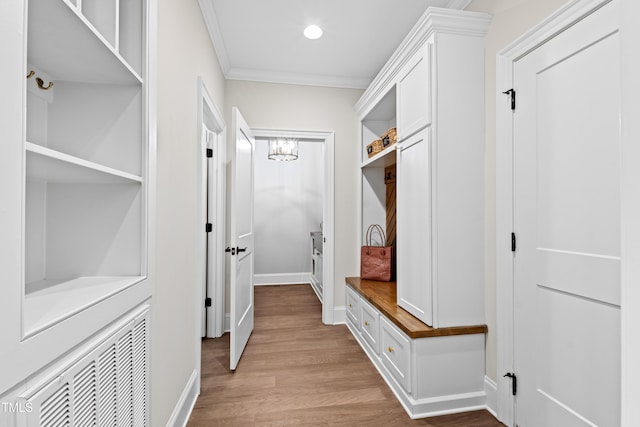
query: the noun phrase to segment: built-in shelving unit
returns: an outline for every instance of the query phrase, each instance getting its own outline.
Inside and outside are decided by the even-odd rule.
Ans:
[[[4,173],[0,185],[0,270],[3,274],[0,301],[0,365],[7,367],[0,376],[0,401],[9,402],[23,388],[36,384],[71,357],[78,349],[144,304],[148,304],[153,289],[150,271],[150,212],[153,208],[151,197],[154,141],[150,126],[154,121],[147,106],[154,89],[149,83],[148,54],[154,35],[146,33],[154,0],[17,0],[2,6],[1,49],[5,61],[0,72],[7,89],[0,101],[0,129],[4,140],[0,147],[0,168]],[[146,399],[144,389],[139,398]]]
[[[483,387],[484,360],[484,319],[483,224],[484,50],[484,39],[490,20],[489,15],[429,7],[354,107],[361,122],[362,236],[364,246],[367,227],[376,223],[385,229],[387,242],[372,242],[394,246],[395,282],[385,283],[347,278],[347,325],[412,418],[465,410],[485,403]],[[369,158],[366,147],[391,128],[396,128],[398,141]]]
[[[28,62],[47,71],[53,78],[79,82],[131,84],[142,84],[142,61],[143,27],[141,26],[143,13],[143,0],[129,0],[125,2],[94,0],[85,0],[74,2],[67,0],[29,0],[29,22],[36,24],[28,26]]]
[[[29,336],[102,301],[126,287],[140,281],[145,274],[143,262],[144,256],[145,145],[142,66],[143,0],[92,0],[29,0],[28,10],[27,69],[32,74],[27,83],[25,237],[25,269],[23,333]]]

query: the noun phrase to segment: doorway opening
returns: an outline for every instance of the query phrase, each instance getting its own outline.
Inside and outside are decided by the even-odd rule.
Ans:
[[[223,116],[210,96],[202,79],[198,78],[198,142],[197,146],[198,170],[198,220],[196,224],[198,235],[198,250],[197,281],[200,285],[197,294],[197,305],[202,310],[196,326],[201,332],[200,337],[218,337],[223,334],[225,326],[225,269],[224,256],[225,230],[226,158],[226,128]],[[198,339],[197,354],[200,355],[200,340]]]
[[[322,304],[322,320],[325,325],[334,323],[333,245],[334,219],[333,209],[334,175],[334,136],[332,132],[302,131],[252,128],[256,141],[256,176],[255,199],[256,262],[254,278],[254,285],[309,283]],[[268,140],[275,138],[294,139],[298,141],[299,156],[297,160],[286,162],[268,160]]]

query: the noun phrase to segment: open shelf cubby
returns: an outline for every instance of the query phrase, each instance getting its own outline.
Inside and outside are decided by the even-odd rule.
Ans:
[[[22,337],[29,337],[63,321],[144,280],[146,276],[146,239],[147,165],[145,100],[144,61],[145,1],[139,0],[28,0],[28,13],[25,162],[24,275],[22,310]]]

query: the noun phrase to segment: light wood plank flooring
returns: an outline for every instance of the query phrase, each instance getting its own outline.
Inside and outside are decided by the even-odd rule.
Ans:
[[[485,411],[481,411],[416,420],[411,420],[345,326],[326,326],[322,324],[320,303],[309,285],[255,287],[255,328],[235,373],[229,370],[229,334],[217,339],[203,340],[201,395],[198,399],[188,426],[382,426],[485,427],[504,426]]]

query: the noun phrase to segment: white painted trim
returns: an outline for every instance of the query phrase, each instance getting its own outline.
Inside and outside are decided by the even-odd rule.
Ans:
[[[389,91],[396,82],[399,73],[403,67],[424,44],[435,31],[452,34],[462,34],[470,36],[484,37],[489,28],[491,15],[484,13],[438,8],[428,8],[399,46],[384,66],[354,107],[360,122],[371,110]]]
[[[498,418],[496,410],[497,406],[497,383],[487,376],[485,376],[484,381],[484,386],[486,397],[486,410],[491,413],[494,417]]]
[[[323,200],[323,236],[325,240],[323,248],[323,297],[322,320],[324,324],[335,324],[335,302],[334,298],[335,284],[334,256],[335,252],[335,209],[334,205],[335,181],[335,136],[333,131],[317,131],[252,128],[255,139],[267,139],[271,137],[280,136],[324,142],[324,177]],[[345,320],[343,314],[341,322]]]
[[[365,89],[371,81],[371,77],[349,77],[291,73],[280,71],[255,70],[243,68],[230,68],[225,76],[228,80],[238,80],[285,84],[292,84],[310,86],[355,89]]]
[[[621,403],[621,427],[640,426],[640,392],[637,385],[640,381],[640,366],[637,362],[640,358],[640,340],[637,329],[640,324],[640,289],[637,285],[640,281],[640,263],[632,261],[640,259],[640,183],[640,146],[638,142],[640,138],[640,85],[640,52],[636,43],[640,38],[640,3],[636,0],[622,0],[620,5],[621,13],[620,29],[621,39],[621,82],[623,90],[621,95],[622,107],[622,129],[621,184],[622,194],[621,243],[622,266],[621,275],[621,325],[622,361],[621,378],[622,382]]]
[[[347,327],[395,396],[411,419],[416,419],[486,409],[486,392],[482,391],[442,396],[430,398],[415,399],[409,394],[404,389],[389,372],[378,357],[364,340],[362,336],[350,322],[346,322]]]
[[[230,69],[230,66],[226,49],[222,35],[219,29],[220,29],[213,5],[213,2],[206,0],[198,0],[202,16],[213,44],[216,55],[221,68],[226,78]]]
[[[231,322],[230,319],[230,313],[225,313],[224,320],[224,333],[229,333],[230,331]]]
[[[497,418],[508,426],[513,425],[514,419],[514,399],[511,394],[510,383],[502,378],[503,373],[511,372],[514,366],[513,353],[514,349],[513,330],[513,254],[511,250],[511,234],[513,230],[513,156],[512,139],[513,131],[512,114],[508,97],[499,95],[496,106],[496,247],[497,323],[496,327],[497,347],[497,373],[498,377],[496,411]],[[572,0],[501,51],[497,53],[496,88],[498,93],[513,88],[513,66],[514,62],[587,15],[611,0]]]
[[[310,86],[361,89],[365,89],[371,84],[372,76],[349,77],[294,73],[282,71],[272,71],[233,67],[230,62],[213,4],[210,0],[198,0],[201,12],[225,79],[264,82],[269,83],[292,84]],[[457,9],[462,10],[470,4],[471,0],[450,0],[447,8],[453,10]]]
[[[305,273],[293,273],[271,274],[254,274],[253,283],[254,286],[283,285],[304,284],[311,284],[311,275],[310,271]]]
[[[197,311],[195,326],[196,331],[194,343],[195,361],[195,372],[197,376],[195,383],[195,398],[199,394],[200,386],[202,347],[201,341],[204,312],[205,286],[209,293],[213,295],[215,302],[212,312],[215,317],[209,324],[214,324],[214,328],[207,328],[207,336],[215,337],[222,336],[224,304],[224,271],[225,263],[224,252],[220,250],[216,252],[216,275],[214,279],[207,282],[205,272],[209,261],[207,257],[207,240],[203,228],[206,221],[206,208],[211,209],[212,203],[216,213],[215,234],[216,242],[212,244],[219,248],[224,247],[225,233],[225,224],[226,172],[224,168],[226,161],[226,138],[224,118],[208,91],[202,77],[198,77],[197,82],[198,87],[197,112],[197,138],[194,151],[197,161],[197,190],[198,198],[197,202],[195,227],[197,237],[195,282],[196,290],[195,294]],[[209,207],[206,206],[207,196],[207,159],[205,155],[206,143],[203,133],[205,121],[205,106],[208,111],[207,121],[212,128],[208,130],[216,133],[214,161],[218,162],[216,170],[217,196],[215,201],[209,200]],[[187,416],[183,425],[186,425]]]
[[[346,306],[338,306],[340,307],[335,307],[333,311],[333,322],[330,324],[336,325],[341,324],[345,324],[346,322]]]
[[[192,412],[199,394],[199,374],[198,370],[194,370],[191,375],[166,425],[168,427],[184,427],[186,426]]]

